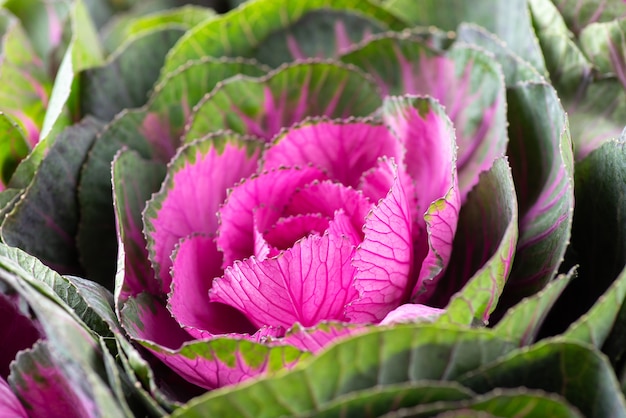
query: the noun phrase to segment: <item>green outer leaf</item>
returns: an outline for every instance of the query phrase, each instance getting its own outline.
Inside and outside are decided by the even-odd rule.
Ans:
[[[589,0],[579,1],[581,0],[552,0],[556,5],[566,21],[569,28],[577,34],[585,27],[591,23],[596,22],[603,22],[626,17],[626,5],[621,1]]]
[[[121,334],[122,330],[115,315],[113,295],[107,289],[92,281],[72,276],[63,276],[61,281],[65,280],[75,294],[75,301],[70,306],[89,328],[101,337],[110,337],[116,334]],[[71,300],[63,295],[61,295],[65,303],[69,304]]]
[[[458,384],[451,382],[427,381],[419,381],[373,387],[365,390],[352,392],[337,398],[322,408],[314,412],[296,416],[323,418],[352,416],[367,417],[377,417],[391,411],[427,403],[436,403],[471,399],[475,394]]]
[[[539,389],[559,394],[566,398],[568,402],[575,406],[587,417],[626,417],[626,404],[610,365],[605,356],[587,345],[557,340],[546,340],[528,348],[519,349],[483,367],[466,374],[459,379],[460,383],[480,393],[484,393],[495,388],[509,388],[523,386],[532,389]]]
[[[523,297],[536,292],[555,276],[566,249],[570,235],[574,201],[573,190],[573,158],[567,118],[554,88],[545,83],[528,82],[515,85],[508,90],[509,147],[507,153],[513,173],[519,206],[520,233],[513,268],[505,289],[500,307],[501,311],[516,303]]]
[[[186,34],[172,50],[167,59],[162,74],[164,75],[174,70],[189,60],[205,56],[220,57],[225,56],[238,57],[250,57],[257,47],[274,32],[279,30],[295,22],[309,11],[324,8],[336,10],[345,10],[361,14],[377,20],[394,30],[402,30],[405,26],[400,21],[381,8],[366,1],[358,0],[300,0],[296,2],[288,0],[260,0],[246,3],[241,7],[225,15],[197,26]]]
[[[165,27],[176,28],[185,31],[190,29],[203,21],[215,16],[215,12],[209,8],[190,5],[184,5],[184,6],[172,9],[160,10],[144,15],[123,19],[124,15],[116,15],[113,22],[103,30],[103,44],[107,50],[113,51],[120,47],[130,39],[147,31],[152,31],[162,29]]]
[[[581,49],[603,75],[617,76],[626,87],[626,75],[623,74],[624,60],[624,49],[626,46],[626,39],[624,39],[626,30],[626,20],[616,20],[611,22],[601,23],[595,23],[588,26],[581,32],[579,40]]]
[[[192,107],[219,82],[237,74],[256,76],[264,74],[266,69],[251,62],[238,59],[221,59],[206,58],[196,61],[191,61],[167,77],[157,86],[148,104],[140,109],[120,112],[112,122],[107,125],[95,143],[82,170],[79,189],[79,198],[81,217],[77,240],[82,262],[89,278],[98,281],[111,280],[115,274],[117,246],[110,177],[111,163],[118,150],[125,146],[137,152],[144,158],[150,158],[165,164],[172,156],[175,148],[179,146],[179,138]],[[171,150],[160,144],[171,143]]]
[[[88,69],[80,74],[80,106],[82,115],[91,114],[104,121],[109,121],[116,114],[125,108],[139,107],[145,104],[148,98],[148,93],[157,79],[167,53],[185,31],[175,28],[165,28],[160,30],[150,31],[134,38],[113,56],[108,59],[106,64],[100,67]]]
[[[102,314],[101,307],[105,307],[110,304],[110,295],[98,285],[92,282],[78,283],[76,279],[69,279],[58,274],[44,265],[36,258],[16,248],[0,243],[0,272],[15,275],[19,280],[32,286],[45,296],[64,308],[77,322],[84,321],[93,332],[105,336],[110,335],[111,321],[107,322],[107,317]],[[88,289],[92,289],[89,293],[85,292]]]
[[[98,36],[82,0],[75,0],[71,7],[70,14],[70,19],[72,31],[72,36],[58,71],[51,94],[48,109],[42,127],[40,138],[44,139],[52,132],[55,125],[62,125],[68,122],[63,120],[62,115],[72,94],[74,77],[79,71],[101,64],[103,60],[103,55],[100,45]]]
[[[513,343],[498,338],[483,330],[462,330],[443,326],[421,325],[400,325],[390,328],[372,328],[369,332],[346,339],[307,361],[301,362],[293,371],[286,371],[275,376],[240,385],[234,388],[213,391],[197,398],[173,413],[173,417],[227,416],[234,417],[271,417],[315,412],[340,396],[356,391],[384,385],[425,380],[453,380],[463,374],[498,358],[513,347]]]
[[[543,52],[550,78],[553,84],[561,94],[565,93],[568,97],[576,93],[580,86],[590,75],[592,68],[591,64],[575,43],[573,36],[565,24],[562,17],[550,0],[529,0],[529,5],[536,33]]]
[[[532,344],[535,340],[539,330],[550,310],[565,288],[570,282],[577,272],[573,269],[566,275],[560,275],[549,283],[546,287],[537,293],[524,299],[507,311],[505,315],[494,328],[495,332],[504,338],[511,339],[519,342],[520,347]]]
[[[591,59],[595,60],[605,74],[601,75],[579,48],[554,5],[548,0],[532,0],[530,4],[537,31],[544,54],[552,83],[556,87],[568,113],[574,146],[576,161],[581,159],[604,142],[619,136],[623,128],[626,115],[626,93],[613,73],[609,45],[610,39],[618,45],[623,42],[618,25],[610,24],[595,25],[584,30],[581,39],[582,48],[589,46],[589,50],[585,51]]]
[[[183,140],[186,144],[217,130],[227,129],[242,134],[248,134],[269,140],[281,130],[309,116],[327,116],[331,118],[343,118],[369,115],[381,106],[381,98],[374,83],[355,67],[329,62],[304,62],[281,67],[262,78],[252,79],[245,77],[235,77],[219,85],[202,99],[194,109],[185,131]]]
[[[19,247],[38,257],[45,263],[63,273],[80,273],[82,270],[78,262],[78,255],[74,238],[77,229],[79,216],[76,197],[80,169],[88,151],[94,140],[97,132],[102,125],[94,119],[88,118],[79,124],[67,129],[56,141],[41,164],[33,180],[13,210],[7,216],[2,224],[1,231],[3,241],[10,245]]]
[[[492,417],[513,417],[517,418],[528,417],[542,418],[547,417],[555,418],[559,417],[566,418],[582,418],[583,416],[577,409],[570,405],[561,397],[551,393],[523,388],[497,390],[478,396],[469,401],[441,402],[417,406],[400,410],[396,413],[385,414],[380,418],[419,417],[430,417],[436,415],[443,418],[474,416],[478,418]],[[446,410],[451,413],[445,414]]]
[[[626,118],[626,91],[621,83],[616,78],[603,78],[589,84],[587,80],[584,90],[572,100],[564,99],[564,104],[569,116],[576,161],[580,161],[596,148],[608,141],[619,137],[623,129]]]
[[[505,79],[505,83],[507,87],[512,87],[517,83],[523,81],[534,81],[539,82],[544,81],[544,77],[530,64],[511,51],[503,41],[483,28],[474,24],[463,23],[458,27],[457,34],[457,42],[466,43],[477,46],[493,54],[494,58],[501,66]]]
[[[410,0],[388,0],[384,2],[386,8],[402,19],[414,25],[423,26],[434,26],[444,30],[456,30],[457,26],[464,22],[477,24],[494,33],[504,41],[512,51],[529,62],[541,73],[545,74],[545,64],[535,35],[533,31],[527,6],[527,0],[510,0],[505,2],[498,0],[474,0],[470,2],[463,0],[424,0],[417,2]]]
[[[0,280],[6,282],[25,298],[39,320],[51,347],[54,351],[55,364],[64,371],[75,389],[83,391],[85,398],[92,401],[101,415],[124,416],[114,396],[99,375],[102,365],[99,351],[96,341],[79,319],[75,315],[72,310],[67,307],[42,283],[37,283],[36,274],[27,273],[23,276],[17,276],[3,268],[0,272]],[[49,269],[44,268],[44,274],[49,275],[53,273]],[[0,251],[6,251],[7,247],[1,244]],[[2,264],[5,264],[3,256]]]
[[[489,315],[495,308],[511,268],[518,235],[517,203],[510,169],[505,158],[499,158],[494,163],[491,169],[481,174],[478,184],[470,193],[466,202],[461,209],[449,270],[440,283],[445,283],[461,275],[473,272],[478,269],[458,293],[452,296],[444,312],[439,319],[438,323],[454,323],[470,325],[474,319],[487,323]],[[483,237],[483,242],[477,243],[476,237]],[[483,259],[485,253],[491,256],[487,260]],[[471,264],[471,272],[465,270]],[[458,272],[457,266],[463,266]]]
[[[10,117],[0,112],[0,181],[5,187],[20,161],[28,154],[29,148],[21,129]],[[5,205],[0,205],[1,208]],[[4,187],[0,186],[0,189]]]

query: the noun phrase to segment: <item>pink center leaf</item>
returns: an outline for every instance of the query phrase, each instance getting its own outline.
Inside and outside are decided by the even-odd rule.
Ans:
[[[290,129],[276,139],[274,145],[268,149],[263,158],[263,168],[269,169],[285,165],[289,166],[311,164],[324,170],[330,178],[351,187],[357,188],[361,173],[375,166],[378,158],[384,156],[393,157],[398,161],[402,161],[403,151],[399,142],[388,130],[385,126],[376,124],[366,119],[349,120],[345,122],[330,121],[322,119],[314,119]]]
[[[362,227],[367,215],[373,206],[361,192],[352,188],[347,187],[342,184],[330,181],[322,181],[309,184],[294,193],[285,209],[285,215],[293,215],[303,213],[318,213],[325,217],[337,220],[337,211],[340,210],[345,214],[352,226],[351,232],[346,229],[346,233],[353,241],[354,245],[358,245],[363,239]]]
[[[221,302],[235,307],[246,314],[257,327],[267,325],[289,328],[296,323],[300,323],[304,326],[312,326],[323,320],[345,320],[344,310],[346,304],[357,297],[357,293],[353,286],[355,271],[350,262],[354,254],[354,247],[348,239],[326,233],[322,236],[311,235],[299,241],[290,249],[276,257],[260,262],[254,258],[238,261],[226,269],[223,277],[215,280],[210,294],[211,300]]]
[[[291,195],[298,189],[316,180],[322,180],[327,177],[318,169],[311,166],[302,168],[283,168],[270,171],[247,179],[232,189],[219,211],[220,222],[217,239],[218,248],[224,253],[223,268],[232,265],[235,261],[244,259],[251,256],[255,253],[255,229],[262,233],[270,228],[282,215]]]

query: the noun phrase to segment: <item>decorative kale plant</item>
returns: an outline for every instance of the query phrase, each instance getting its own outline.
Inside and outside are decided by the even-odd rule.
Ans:
[[[0,307],[7,317],[0,334],[7,342],[0,351],[0,411],[17,416],[89,416],[440,416],[626,416],[625,388],[626,214],[626,154],[623,131],[626,118],[626,2],[555,0],[258,0],[243,2],[105,1],[1,0],[0,123]]]

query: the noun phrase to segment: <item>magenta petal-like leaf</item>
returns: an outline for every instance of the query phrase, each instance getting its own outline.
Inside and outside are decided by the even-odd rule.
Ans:
[[[395,309],[387,314],[384,319],[380,323],[380,325],[387,325],[399,323],[426,322],[431,322],[437,319],[445,310],[420,304],[404,304]]]
[[[413,224],[406,196],[397,172],[397,167],[393,161],[386,160],[390,170],[394,175],[393,183],[386,197],[380,201],[366,218],[363,229],[365,237],[362,243],[356,250],[353,265],[357,271],[354,285],[359,293],[359,298],[347,307],[347,317],[352,322],[375,323],[381,320],[390,311],[407,300],[414,285],[411,281],[411,276],[413,261]]]
[[[172,279],[172,289],[168,302],[168,308],[177,321],[195,338],[205,338],[215,334],[236,333],[254,333],[256,330],[244,315],[229,306],[209,301],[209,292],[214,278],[222,275],[221,263],[222,257],[218,251],[212,238],[204,236],[196,235],[181,241],[173,256]]]
[[[406,148],[406,156],[404,162],[408,173],[416,183],[416,189],[419,194],[419,203],[420,213],[425,213],[429,205],[436,200],[446,195],[451,188],[456,186],[456,144],[454,130],[450,121],[442,107],[433,99],[406,96],[402,97],[396,96],[386,98],[383,107],[383,117],[385,121],[397,135]]]
[[[152,262],[162,283],[163,293],[168,293],[171,281],[169,271],[172,264],[170,257],[180,239],[194,233],[214,234],[217,230],[218,220],[216,215],[227,194],[227,189],[256,170],[259,151],[256,141],[243,139],[231,134],[224,134],[199,141],[181,149],[170,165],[168,175],[160,191],[148,204],[144,213],[144,229]]]
[[[368,330],[363,326],[358,326],[342,323],[329,322],[325,323],[321,323],[312,328],[304,328],[299,325],[294,326],[280,342],[283,344],[288,344],[304,351],[309,351],[313,353],[317,353],[328,345],[342,338],[350,336]]]
[[[322,180],[327,177],[318,169],[313,167],[300,168],[288,168],[278,169],[263,173],[245,181],[233,188],[226,201],[219,211],[220,223],[217,240],[217,246],[224,254],[223,268],[232,265],[234,261],[243,259],[252,256],[255,252],[255,240],[254,235],[255,226],[260,231],[266,230],[281,217],[291,195],[298,189],[316,180]]]
[[[212,300],[222,302],[237,308],[246,314],[257,327],[267,325],[288,328],[298,322],[305,326],[312,326],[323,320],[344,320],[344,306],[358,296],[353,284],[355,271],[350,262],[354,252],[354,247],[348,239],[326,233],[323,237],[312,235],[297,242],[294,246],[277,257],[260,262],[254,258],[236,262],[233,266],[227,268],[223,277],[215,280],[210,294]]]
[[[17,418],[25,418],[29,417],[18,399],[12,391],[8,384],[4,379],[5,378],[0,377],[0,416],[12,417]]]
[[[309,121],[295,128],[290,129],[276,139],[274,145],[265,152],[264,159],[264,169],[270,169],[282,166],[287,166],[312,164],[323,169],[331,179],[338,181],[348,186],[357,187],[361,173],[375,166],[378,158],[383,156],[394,157],[397,161],[401,160],[403,152],[400,143],[385,127],[366,120],[358,120],[343,122],[323,120]]]
[[[407,149],[405,164],[408,174],[413,178],[418,196],[418,212],[424,215],[423,221],[418,219],[418,228],[426,230],[427,234],[423,234],[422,241],[417,243],[417,248],[420,255],[424,253],[422,249],[426,244],[423,240],[427,238],[427,246],[425,258],[420,260],[421,264],[413,296],[419,296],[416,302],[425,300],[439,277],[444,272],[449,260],[457,224],[461,200],[456,167],[456,144],[453,126],[441,106],[436,101],[427,98],[391,97],[386,99],[383,109],[383,116],[405,145]]]
[[[17,299],[10,298],[4,294],[0,293],[0,318],[2,318],[2,322],[0,322],[0,354],[0,378],[7,378],[9,371],[9,364],[15,357],[18,351],[32,347],[37,340],[42,337],[42,333],[32,320],[19,311],[18,303]]]

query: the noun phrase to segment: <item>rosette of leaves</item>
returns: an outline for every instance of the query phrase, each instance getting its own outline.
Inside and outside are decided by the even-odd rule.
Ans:
[[[116,250],[120,252],[116,291],[117,311],[131,336],[180,372],[185,376],[200,375],[192,381],[208,388],[213,384],[202,383],[203,365],[217,364],[232,368],[230,357],[243,358],[238,367],[273,371],[307,357],[307,352],[286,351],[284,346],[218,338],[194,340],[168,313],[168,290],[160,288],[153,269],[153,252],[142,233],[144,207],[150,196],[161,188],[168,162],[182,145],[189,151],[169,166],[170,177],[194,161],[193,140],[223,130],[268,141],[283,129],[309,116],[381,118],[380,107],[386,95],[418,94],[431,96],[443,104],[456,130],[459,191],[464,198],[445,273],[426,304],[444,310],[437,322],[459,324],[484,323],[493,311],[508,280],[505,302],[509,305],[541,288],[555,276],[568,241],[572,206],[572,164],[566,116],[551,85],[546,81],[543,57],[533,34],[525,2],[516,2],[511,10],[501,10],[487,19],[472,8],[461,8],[456,16],[439,16],[435,4],[426,8],[427,12],[396,16],[391,12],[405,8],[400,2],[381,7],[366,2],[308,1],[297,4],[261,1],[246,4],[232,13],[201,23],[185,34],[168,54],[152,96],[144,107],[120,112],[96,138],[81,169],[79,193],[80,211],[77,246],[87,277],[105,282],[114,275]],[[523,34],[509,28],[521,15],[525,20]],[[111,162],[117,222],[112,211],[110,180]],[[9,232],[9,222],[18,218],[15,210],[2,229]],[[499,7],[497,2],[484,2],[483,8]],[[212,149],[209,145],[196,151],[202,153]],[[159,274],[170,274],[165,264]],[[441,29],[419,29],[428,25]]]

